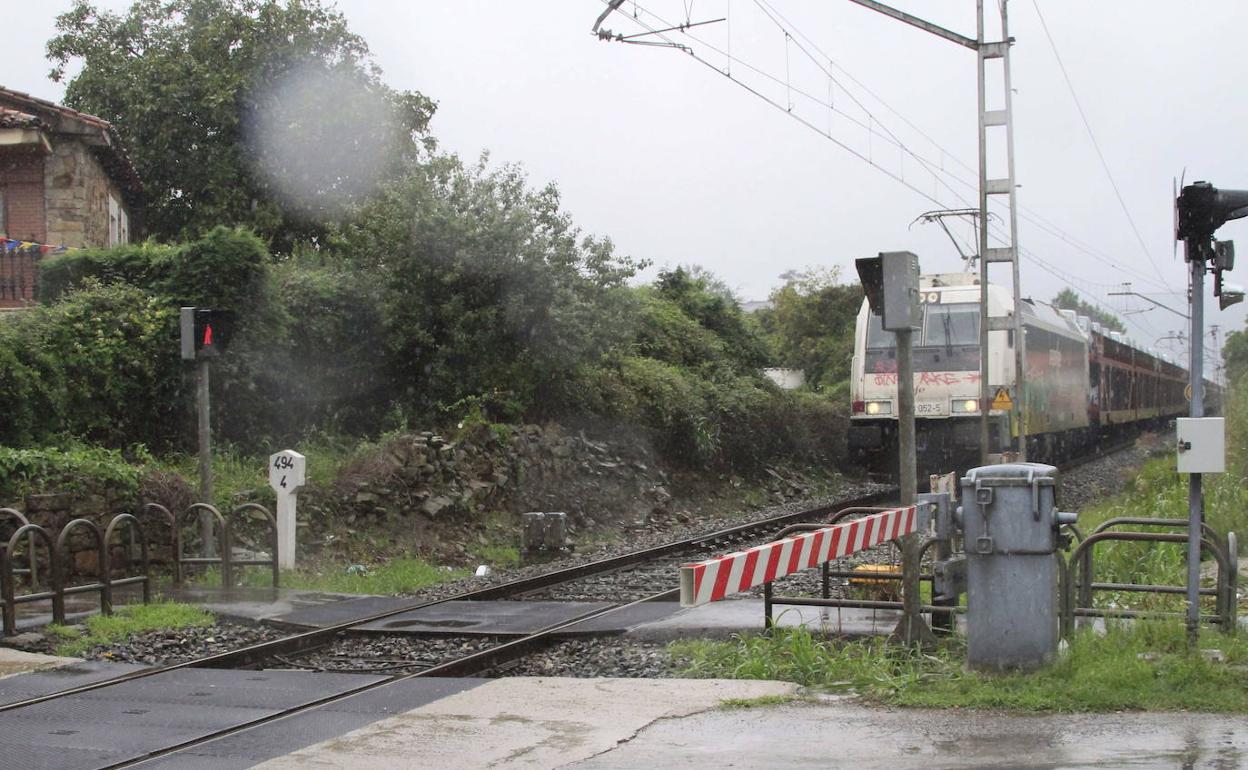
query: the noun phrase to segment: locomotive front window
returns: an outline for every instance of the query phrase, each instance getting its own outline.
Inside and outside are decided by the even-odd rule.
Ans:
[[[925,306],[925,312],[922,344],[929,346],[940,346],[944,347],[978,345],[980,341],[979,306],[974,303],[954,303],[950,304],[929,304]]]
[[[884,330],[882,326],[882,318],[872,312],[869,316],[866,345],[868,349],[892,349],[896,347],[896,336],[893,332]]]

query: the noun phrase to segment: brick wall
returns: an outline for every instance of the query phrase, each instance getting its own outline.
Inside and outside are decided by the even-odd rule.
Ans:
[[[4,234],[13,239],[43,242],[46,235],[43,187],[44,171],[43,167],[44,159],[41,154],[22,148],[0,153],[0,190],[3,194],[4,216]],[[22,254],[0,254],[0,307],[20,307],[33,301],[36,274],[35,263],[38,257]]]
[[[28,151],[14,151],[0,154],[0,188],[4,192],[5,215],[4,233],[10,238],[43,242],[46,236],[43,188],[44,174],[42,155]]]

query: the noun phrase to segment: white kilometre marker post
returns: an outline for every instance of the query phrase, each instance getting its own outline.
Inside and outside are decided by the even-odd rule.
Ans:
[[[278,536],[278,553],[279,567],[283,569],[294,569],[296,552],[296,499],[298,490],[305,486],[306,474],[306,456],[292,450],[284,450],[269,456],[269,482],[276,494],[277,503],[276,512],[276,521]]]

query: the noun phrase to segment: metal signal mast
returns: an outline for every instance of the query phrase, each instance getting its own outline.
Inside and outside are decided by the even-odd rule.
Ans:
[[[980,426],[981,461],[987,464],[989,451],[989,413],[995,399],[989,383],[989,332],[1006,331],[1012,334],[1015,369],[1015,391],[1010,398],[1010,427],[1019,461],[1026,460],[1026,434],[1023,422],[1025,390],[1024,386],[1025,338],[1023,334],[1017,237],[1017,217],[1010,62],[1010,47],[1013,41],[1008,34],[1007,0],[1000,0],[1000,40],[987,41],[984,0],[977,0],[977,33],[974,40],[874,0],[850,0],[860,5],[976,51],[977,55],[979,200],[980,340],[981,361]],[[988,301],[990,267],[994,265],[1008,266],[1011,277],[1014,313],[1004,316],[990,316]],[[1005,244],[989,246],[989,199],[996,196],[1005,196],[1009,211]],[[1005,168],[990,168],[988,145],[990,135],[1003,133],[1006,151]],[[989,69],[999,67],[1003,93],[990,109],[988,91]],[[1006,448],[1006,436],[1001,436],[1001,448]]]

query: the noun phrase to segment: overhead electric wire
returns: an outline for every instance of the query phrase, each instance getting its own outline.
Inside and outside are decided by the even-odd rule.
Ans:
[[[675,26],[654,12],[634,2],[633,21],[666,42],[669,47],[682,51],[697,61],[773,107],[782,112],[849,153],[935,205],[948,208],[948,204],[911,183],[902,176],[877,163],[869,156],[841,141],[800,115],[794,113],[790,105],[781,103],[731,74],[731,68],[721,69],[689,47],[676,42],[665,34],[669,30],[652,27],[641,18],[641,12],[650,16],[667,28]],[[776,84],[781,85],[819,105],[824,106],[860,126],[870,129],[870,125],[864,126],[861,121],[801,89],[792,89],[790,84],[690,33],[686,30],[681,30],[683,35],[724,57],[730,63],[736,63]],[[881,124],[892,144],[918,160],[930,174],[961,202],[969,203],[968,199],[963,198],[946,183],[940,181],[940,176],[945,175],[977,190],[977,185],[973,185],[942,168],[933,168],[931,162],[915,153],[898,140],[887,128]],[[1112,312],[1087,297],[1090,292],[1076,285],[1079,281],[1061,271],[1028,250],[1019,246],[1019,253],[1075,291],[1085,295],[1085,301],[1106,312]],[[842,86],[843,90],[874,120],[878,122],[871,113]],[[1125,272],[1124,268],[1109,263],[1110,268]],[[942,153],[952,158],[956,157],[941,148]],[[1152,328],[1147,323],[1139,323],[1141,327]],[[799,49],[809,57],[809,53],[799,45]],[[786,37],[792,38],[786,31]]]
[[[1116,198],[1143,252],[1159,278],[1165,283],[1165,278],[1156,263],[1137,227],[1126,205],[1118,185],[1111,171],[1076,92],[1069,74],[1066,68],[1037,1],[1031,0],[1051,49],[1057,62],[1080,117],[1083,123],[1103,169],[1114,192]]]
[[[845,86],[823,67],[822,60],[839,70],[852,82],[941,153],[942,159],[946,157],[972,174],[978,172],[937,141],[838,63],[767,0],[752,0],[775,25],[795,38],[808,44],[823,59],[818,59],[807,51],[801,49],[856,105],[866,113],[904,150],[935,174],[941,173],[977,191],[977,183],[967,181],[936,163],[913,152]],[[1160,283],[1153,283],[1153,278],[1121,264],[1111,256],[1085,243],[1063,230],[1059,226],[1025,206],[1019,206],[1019,216],[1070,246],[1100,260],[1113,269],[1129,273],[1160,288],[1165,286],[1164,280]]]

